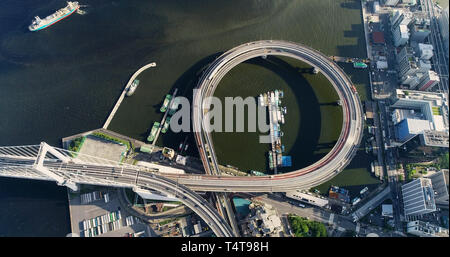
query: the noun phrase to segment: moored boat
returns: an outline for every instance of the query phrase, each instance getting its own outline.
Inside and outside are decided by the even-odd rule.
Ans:
[[[128,90],[127,91],[126,95],[129,96],[133,95],[136,89],[139,84],[139,80],[135,79],[132,83]]]

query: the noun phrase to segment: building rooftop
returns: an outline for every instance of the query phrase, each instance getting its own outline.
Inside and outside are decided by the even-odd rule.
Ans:
[[[407,232],[413,234],[425,237],[449,237],[449,233],[448,229],[446,229],[430,223],[418,220],[416,221],[412,221],[407,223]]]
[[[433,188],[435,192],[435,195],[436,203],[441,204],[448,204],[449,196],[449,185],[448,187],[449,174],[448,170],[441,170],[441,171],[434,173],[427,178],[431,179]]]
[[[448,133],[449,129],[448,117],[448,99],[445,94],[441,93],[407,90],[401,89],[397,89],[394,97],[394,101],[393,108],[412,109],[420,109],[423,114],[424,114],[426,119],[433,123],[433,127],[429,130],[442,131]]]
[[[373,42],[376,44],[383,44],[385,43],[384,34],[383,32],[379,31],[374,31],[373,33],[372,31]]]
[[[393,208],[392,204],[383,204],[382,207],[382,216],[386,216],[391,217],[393,216]]]
[[[449,136],[447,132],[437,131],[424,131],[422,135],[421,140],[422,140],[424,145],[428,146],[443,147],[449,147]]]
[[[431,212],[436,211],[436,207],[435,203],[434,192],[431,180],[427,178],[419,178],[402,186],[402,191],[405,215],[418,215]]]

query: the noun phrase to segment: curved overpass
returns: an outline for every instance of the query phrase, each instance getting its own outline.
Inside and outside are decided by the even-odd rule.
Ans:
[[[174,196],[185,205],[192,210],[204,220],[215,234],[217,237],[229,237],[234,236],[230,226],[226,222],[208,201],[187,187],[167,178],[147,172],[142,172],[135,167],[129,166],[110,166],[90,164],[85,163],[79,164],[71,162],[64,163],[59,160],[46,161],[42,164],[48,169],[62,178],[67,179],[80,184],[89,184],[122,187],[130,187],[137,188],[141,190],[150,189]],[[0,156],[0,174],[8,170],[12,171],[17,170],[34,173],[34,160],[4,157]],[[35,179],[54,180],[45,176],[33,177]]]
[[[196,141],[203,164],[208,174],[215,174],[219,169],[218,163],[210,133],[205,130],[205,126],[202,122],[205,114],[208,110],[204,108],[206,97],[212,96],[220,81],[232,68],[243,62],[252,58],[271,55],[290,57],[305,62],[321,71],[324,76],[329,80],[336,91],[341,101],[343,110],[343,122],[340,136],[332,150],[320,160],[310,166],[284,174],[257,177],[253,176],[242,177],[203,175],[199,176],[185,175],[165,175],[192,189],[200,191],[243,192],[279,192],[296,189],[306,189],[320,184],[330,179],[345,168],[349,163],[355,154],[361,141],[363,124],[362,115],[362,106],[358,94],[351,81],[342,69],[322,53],[303,45],[291,42],[283,41],[270,40],[250,42],[236,47],[219,56],[204,72],[197,86],[198,92],[194,95],[192,113],[193,127]]]

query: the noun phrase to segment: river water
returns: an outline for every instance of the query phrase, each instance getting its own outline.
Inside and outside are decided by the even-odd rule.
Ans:
[[[202,68],[221,53],[235,46],[249,41],[265,39],[280,39],[303,43],[330,55],[364,57],[365,51],[360,5],[358,0],[259,0],[237,1],[180,0],[150,1],[127,0],[107,1],[79,0],[84,5],[85,15],[75,14],[48,29],[37,32],[29,32],[27,27],[35,15],[43,17],[66,4],[61,0],[9,0],[0,2],[0,127],[0,145],[18,145],[37,144],[42,141],[59,147],[62,137],[101,127],[130,76],[141,66],[154,61],[158,66],[141,73],[141,83],[134,96],[123,102],[109,129],[142,140],[147,137],[151,124],[162,117],[158,110],[165,94],[177,87],[180,94],[190,97],[198,75]],[[283,104],[288,107],[283,141],[289,154],[293,155],[294,168],[305,166],[327,153],[339,134],[341,118],[340,107],[334,105],[336,96],[323,76],[309,74],[304,64],[288,59],[268,58],[268,61],[256,60],[241,64],[226,75],[216,91],[216,96],[256,96],[268,89],[283,89],[287,95]],[[0,235],[52,235],[63,236],[69,232],[69,221],[65,190],[52,183],[6,179],[0,179]],[[256,143],[257,134],[213,134],[220,163],[236,165],[243,170],[254,169],[267,172],[266,152],[269,147]],[[157,143],[176,147],[187,134],[166,133]],[[49,213],[55,216],[50,225],[35,217],[45,217]],[[190,136],[189,154],[196,155],[194,143]],[[350,74],[355,83],[363,82],[358,80],[361,74]],[[351,68],[343,67],[351,73]]]

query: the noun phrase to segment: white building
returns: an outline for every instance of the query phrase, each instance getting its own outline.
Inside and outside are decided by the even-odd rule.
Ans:
[[[412,77],[420,73],[424,74],[426,72],[431,69],[431,65],[430,61],[426,60],[421,60],[415,56],[415,52],[412,48],[405,46],[397,55],[398,71],[398,75],[401,81],[406,80],[408,76]]]
[[[392,113],[392,121],[394,124],[395,125],[406,119],[425,119],[423,114],[414,110],[404,109],[394,109],[394,111]]]
[[[389,6],[394,6],[398,4],[399,0],[385,0],[384,5]]]
[[[417,86],[418,90],[423,91],[429,91],[435,87],[440,81],[440,79],[437,73],[433,71],[429,70],[430,71],[425,72],[423,76],[422,76],[418,85]]]
[[[373,4],[373,13],[378,13],[380,9],[380,5],[378,1],[374,1]]]
[[[413,6],[411,5],[416,5],[417,4],[417,0],[402,0],[402,3],[408,5]]]
[[[416,74],[411,76],[409,75],[403,77],[401,83],[405,85],[408,85],[410,89],[416,88],[419,83],[421,78],[424,75],[421,73],[416,73]]]
[[[394,45],[397,47],[405,45],[408,42],[409,38],[409,30],[407,26],[408,25],[400,25],[395,28],[394,27],[393,33]]]
[[[254,215],[249,214],[249,217],[245,220],[247,220],[247,224],[246,229],[250,232],[249,234],[254,237],[263,236],[279,236],[279,234],[283,229],[281,220],[276,211],[272,207],[272,206],[268,204],[261,205],[253,202],[249,207],[251,211]]]
[[[407,233],[415,235],[421,237],[449,237],[449,233],[448,229],[443,228],[430,223],[417,220],[418,221],[412,221],[407,223]]]
[[[393,208],[392,204],[382,204],[382,216],[387,217],[391,217],[392,219],[393,215]]]
[[[417,47],[417,51],[416,52],[418,57],[423,60],[428,60],[432,58],[433,54],[433,47],[431,44],[427,44],[419,43]]]
[[[435,200],[436,204],[439,204],[448,206],[449,204],[449,194],[448,190],[449,172],[448,170],[442,170],[433,174],[428,177],[432,182],[433,189],[435,192]]]
[[[407,25],[407,26],[411,23],[412,19],[412,13],[408,12],[405,12],[401,10],[397,10],[391,14],[390,20],[391,26],[391,30],[393,31],[400,25]]]
[[[394,119],[400,115],[394,110],[393,119],[395,126],[397,138],[401,144],[402,144],[411,139],[416,135],[420,135],[420,139],[424,145],[443,147],[448,147],[448,134],[449,130],[448,113],[448,99],[446,94],[440,93],[417,91],[397,89],[395,94],[392,99],[393,104],[391,105],[394,109],[413,110],[414,117],[405,116],[402,120],[394,121]],[[427,122],[419,120],[426,120]]]
[[[286,197],[297,200],[302,201],[306,203],[320,207],[325,208],[327,207],[329,202],[328,201],[327,199],[320,198],[312,195],[303,193],[297,190],[298,191],[290,191],[286,192]]]
[[[388,67],[388,62],[386,61],[377,61],[376,63],[377,69],[387,69]]]

